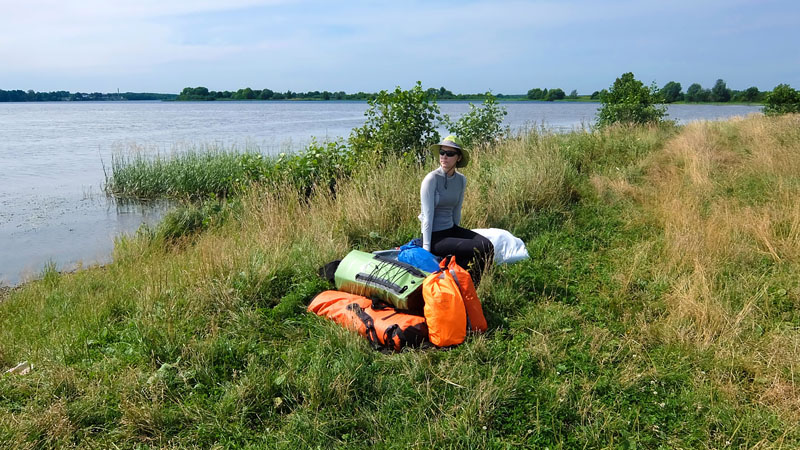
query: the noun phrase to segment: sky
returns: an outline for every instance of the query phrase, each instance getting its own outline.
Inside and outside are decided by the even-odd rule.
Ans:
[[[637,79],[662,86],[669,81],[681,82],[684,92],[692,82],[710,88],[720,78],[732,89],[758,88],[767,91],[784,82],[800,89],[800,0],[619,0],[611,1],[571,0],[551,1],[473,0],[343,1],[299,0],[0,0],[0,88],[42,91],[179,93],[186,86],[204,86],[211,90],[236,90],[240,88],[304,91],[374,92],[399,86],[406,89],[421,81],[424,88],[443,86],[456,93],[525,94],[530,88],[559,88],[584,94],[609,87],[620,74],[632,71]]]

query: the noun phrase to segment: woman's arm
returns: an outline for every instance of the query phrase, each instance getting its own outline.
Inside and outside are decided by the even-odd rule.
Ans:
[[[423,180],[420,188],[421,210],[420,221],[421,219],[421,229],[423,244],[423,248],[430,251],[434,209],[435,203],[436,180],[433,173],[429,173]]]
[[[462,189],[457,203],[453,209],[453,221],[454,225],[459,226],[461,219],[461,213],[464,195],[466,188],[466,178],[462,175],[461,179],[463,180],[463,189]]]

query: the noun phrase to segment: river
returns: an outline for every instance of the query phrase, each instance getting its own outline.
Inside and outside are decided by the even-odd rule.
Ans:
[[[0,103],[0,285],[14,285],[36,277],[49,262],[61,270],[109,262],[115,236],[134,232],[142,223],[155,224],[163,215],[165,207],[139,204],[120,204],[104,196],[103,185],[113,154],[138,152],[166,154],[210,146],[253,150],[268,154],[301,150],[313,137],[322,140],[348,136],[351,130],[364,122],[365,102],[299,102],[287,101],[265,102],[78,102]],[[508,112],[504,124],[514,130],[534,125],[561,131],[593,124],[599,104],[574,102],[501,102]],[[714,120],[760,112],[760,107],[740,105],[673,105],[668,108],[669,118],[684,123],[694,120]],[[467,102],[439,102],[441,112],[456,118],[469,109]]]

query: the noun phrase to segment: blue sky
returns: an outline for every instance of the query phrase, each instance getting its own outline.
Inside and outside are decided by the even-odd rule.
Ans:
[[[735,90],[755,86],[764,91],[784,82],[800,89],[800,3],[796,0],[552,1],[469,0],[409,1],[224,0],[4,0],[0,17],[0,89],[94,91],[178,92],[185,86],[205,86],[212,90],[234,90],[245,87],[300,91],[319,90],[355,92],[410,87],[419,79],[425,88],[443,86],[457,93],[492,92],[505,94],[524,93],[535,86],[587,93],[607,87],[622,73],[631,71],[644,83],[679,81],[685,90],[694,81],[710,88],[719,77]]]

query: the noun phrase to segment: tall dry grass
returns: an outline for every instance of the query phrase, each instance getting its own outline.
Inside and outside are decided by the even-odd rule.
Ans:
[[[642,215],[655,217],[662,230],[661,243],[651,248],[648,258],[653,276],[669,282],[669,288],[664,298],[665,310],[659,322],[639,324],[645,329],[653,329],[660,340],[716,355],[722,367],[737,366],[736,361],[751,361],[744,370],[752,372],[754,378],[772,380],[767,383],[732,387],[737,391],[756,389],[765,401],[786,413],[800,398],[794,375],[800,356],[795,333],[785,333],[787,327],[796,329],[797,324],[790,322],[800,304],[800,258],[800,116],[790,115],[778,118],[756,116],[724,122],[699,122],[688,125],[659,152],[648,159],[645,181],[637,186],[617,180],[595,181],[595,185],[635,199],[643,206]],[[720,370],[718,383],[726,377]]]
[[[530,134],[507,140],[503,144],[486,148],[472,159],[471,165],[464,170],[468,180],[465,202],[464,220],[474,227],[486,228],[490,227],[511,228],[525,216],[539,210],[563,207],[571,197],[570,177],[574,172],[568,161],[557,150],[559,136],[533,131]]]
[[[244,269],[255,271],[256,278],[269,278],[277,268],[297,268],[306,272],[343,256],[354,247],[369,251],[401,245],[411,238],[419,235],[419,186],[424,175],[436,166],[420,167],[395,158],[375,167],[366,167],[338,185],[335,194],[326,189],[315,190],[311,196],[302,198],[289,186],[266,185],[255,188],[242,198],[241,216],[222,228],[202,235],[189,251],[197,255],[183,271],[199,271],[189,279],[210,280]],[[462,225],[471,228],[491,226],[513,226],[515,221],[540,209],[563,205],[569,198],[568,164],[556,153],[532,139],[516,139],[472,155],[472,164],[463,171],[468,179]]]

